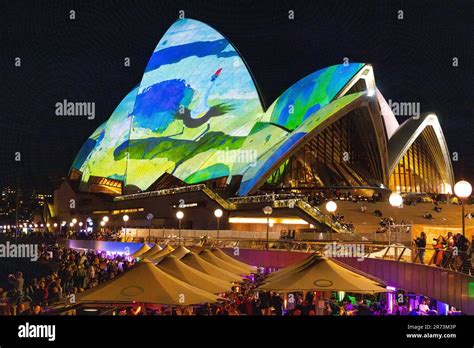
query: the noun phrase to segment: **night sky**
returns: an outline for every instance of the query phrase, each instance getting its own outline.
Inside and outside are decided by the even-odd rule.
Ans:
[[[474,182],[474,123],[473,119],[474,7],[472,0],[414,1],[334,1],[265,1],[261,0],[221,1],[59,1],[54,5],[44,1],[10,1],[0,0],[0,185],[21,183],[22,188],[51,190],[50,177],[65,177],[76,154],[87,137],[108,118],[120,101],[141,79],[146,63],[161,37],[177,18],[180,10],[185,10],[185,17],[200,20],[212,26],[234,43],[251,69],[267,107],[287,88],[303,77],[321,68],[341,63],[345,56],[352,62],[364,62],[373,64],[377,85],[386,98],[401,102],[421,102],[421,112],[435,112],[439,117],[451,152],[458,152],[459,160],[453,163],[456,179],[467,178]],[[90,121],[85,117],[59,117],[55,115],[55,104],[64,100],[96,103],[96,118]],[[124,67],[124,57],[131,57],[131,67]],[[459,67],[452,67],[453,56],[459,58]],[[69,20],[70,10],[76,10],[76,20]],[[288,20],[288,10],[294,10],[295,20]],[[398,10],[404,10],[404,20],[398,20]],[[21,67],[15,67],[15,57],[21,57]],[[21,152],[21,162],[15,162],[15,152]]]

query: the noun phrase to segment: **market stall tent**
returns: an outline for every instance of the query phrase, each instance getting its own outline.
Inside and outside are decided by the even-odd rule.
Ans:
[[[251,273],[249,270],[243,267],[237,266],[227,262],[216,256],[209,250],[206,250],[206,249],[201,251],[198,255],[206,261],[220,268],[228,271],[229,272],[239,275],[247,275]]]
[[[194,252],[190,252],[181,259],[182,262],[195,269],[202,272],[225,281],[234,282],[238,283],[243,281],[242,277],[235,274],[227,271],[216,266],[208,262],[200,257]]]
[[[181,245],[173,251],[172,250],[171,254],[179,259],[180,259],[191,251],[185,247]]]
[[[157,252],[150,255],[146,256],[146,259],[154,262],[158,262],[159,261],[164,257],[170,254],[175,250],[172,246],[168,245],[166,245],[163,249]]]
[[[212,249],[212,253],[219,258],[226,262],[241,268],[247,269],[250,272],[255,272],[257,271],[257,267],[251,266],[247,264],[232,257],[219,248]]]
[[[144,243],[138,250],[131,254],[129,256],[133,258],[137,258],[144,254],[150,250],[153,249],[146,243]]]
[[[157,242],[153,247],[146,252],[141,255],[141,258],[146,258],[151,255],[160,251],[162,248]]]
[[[313,257],[316,254],[312,254],[312,255],[287,267],[281,269],[275,272],[268,275],[266,279],[269,280],[288,273],[297,268],[302,266],[311,261]]]
[[[286,273],[283,273],[267,280],[257,289],[262,290],[270,290],[283,292],[302,291],[341,291],[359,293],[370,293],[387,292],[385,284],[366,277],[361,274],[355,272],[332,260],[318,255],[312,255],[308,261]]]
[[[144,303],[170,305],[187,305],[205,303],[214,303],[219,299],[216,295],[200,289],[173,277],[152,263],[145,260],[135,265],[129,270],[114,278],[84,292],[78,295],[76,299],[77,303]]]
[[[208,292],[216,294],[231,291],[232,287],[231,283],[206,274],[191,267],[186,264],[173,255],[169,255],[160,261],[157,267],[174,277],[189,284],[197,287]]]

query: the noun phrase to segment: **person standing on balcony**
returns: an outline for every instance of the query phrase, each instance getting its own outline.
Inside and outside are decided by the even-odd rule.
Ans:
[[[424,264],[424,259],[426,247],[426,234],[425,232],[421,232],[420,237],[416,238],[415,241],[414,240],[417,249],[415,258],[413,262],[416,262],[417,258],[419,258],[421,264]]]
[[[442,266],[444,251],[445,246],[444,244],[444,240],[442,236],[439,236],[436,240],[436,241],[433,245],[434,250],[435,248],[435,253],[433,257],[434,262],[436,266],[440,267]]]

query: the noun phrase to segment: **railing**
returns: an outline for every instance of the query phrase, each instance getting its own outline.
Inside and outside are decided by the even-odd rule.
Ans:
[[[306,196],[303,195],[289,194],[268,194],[264,195],[260,195],[240,197],[234,197],[227,199],[231,202],[238,204],[258,203],[267,202],[272,202],[278,200],[283,200],[302,199]]]
[[[423,264],[427,266],[443,268],[474,276],[474,259],[471,250],[455,252],[454,249],[417,248],[409,244],[404,244],[391,245],[361,241],[302,241],[275,239],[269,239],[269,250],[278,251],[287,251],[307,253],[318,253],[330,257],[354,257],[360,259],[372,259],[389,260],[407,263],[413,263],[422,264],[419,253],[421,249],[425,251]],[[252,249],[262,250],[266,249],[266,238],[261,234],[256,238],[251,239],[233,238],[214,238],[206,236],[184,236],[178,237],[175,233],[161,237],[137,237],[118,240],[116,242],[129,246],[133,243],[152,243],[178,245],[182,245],[190,247],[196,246],[229,248]],[[85,241],[63,240],[62,242],[67,244],[80,242],[94,249],[93,245],[100,245],[105,241],[83,240]],[[343,233],[336,236],[345,236]]]
[[[176,194],[189,192],[193,192],[202,190],[205,185],[203,184],[198,184],[196,185],[191,185],[182,187],[166,189],[154,191],[144,192],[119,196],[115,197],[113,201],[121,201],[137,199],[153,197],[160,196]]]
[[[209,188],[205,185],[203,185],[202,190],[209,198],[215,201],[225,209],[228,210],[235,210],[237,205],[223,198],[214,191]]]
[[[363,259],[368,258],[372,258],[402,262],[423,264],[429,266],[442,268],[474,276],[474,259],[471,250],[460,252],[453,250],[446,250],[431,248],[426,248],[422,249],[404,245],[390,245],[365,243],[335,242],[289,241],[270,241],[269,246],[269,250],[278,250],[313,253],[314,252],[331,257],[344,257],[348,256]],[[221,241],[209,240],[203,245],[208,246],[231,247],[237,247],[247,249],[265,249],[266,245],[264,240],[252,241],[235,241],[225,240]],[[424,263],[421,263],[420,253],[421,249],[425,251]],[[443,253],[439,263],[435,262],[439,253]]]
[[[202,238],[200,237],[212,238],[227,239],[237,240],[246,239],[266,239],[266,232],[262,231],[249,231],[227,230],[210,230],[188,229],[164,229],[127,228],[127,240],[131,240],[134,238],[139,238],[136,240],[141,240],[144,238],[162,238],[175,237],[179,235],[184,238]],[[280,239],[280,232],[274,231],[269,233],[269,238],[272,240],[276,240]],[[123,229],[121,234],[116,235],[119,239],[124,237]]]
[[[154,197],[184,193],[201,191],[205,193],[208,197],[220,204],[224,209],[229,210],[233,210],[237,208],[234,203],[230,203],[212,190],[208,188],[205,184],[195,184],[197,185],[192,185],[181,187],[166,189],[154,191],[144,192],[132,194],[119,196],[114,198],[114,201],[121,201]]]

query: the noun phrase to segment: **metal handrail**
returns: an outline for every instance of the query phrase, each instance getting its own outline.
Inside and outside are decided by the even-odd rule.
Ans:
[[[302,195],[290,194],[267,194],[265,195],[246,196],[242,197],[232,197],[228,199],[231,202],[239,204],[251,203],[272,202],[276,200],[287,200],[302,199],[306,196]]]
[[[228,210],[234,210],[238,207],[233,203],[223,198],[218,194],[216,192],[209,188],[205,185],[200,189],[209,197],[209,198],[215,201],[225,209]]]
[[[115,197],[113,201],[121,201],[137,199],[153,197],[169,195],[191,192],[195,192],[200,191],[204,192],[207,196],[218,203],[227,210],[236,210],[236,205],[226,200],[209,188],[204,184],[195,184],[197,185],[192,185],[174,188],[138,193],[119,196]]]
[[[344,241],[314,241],[270,240],[268,249],[276,251],[307,252],[315,252],[323,254],[327,245],[335,243],[342,246],[348,246],[356,244],[363,245],[364,251],[364,258],[373,258],[373,254],[382,250],[386,249],[381,259],[388,260],[393,260],[399,262],[420,263],[418,255],[420,250],[435,252],[439,251],[448,252],[449,250],[430,247],[426,248],[420,248],[410,245],[393,245]],[[219,247],[229,248],[238,247],[244,249],[249,249],[266,250],[266,239],[255,239],[247,240],[239,239],[191,238],[167,238],[166,242],[172,244],[182,244],[186,246]],[[466,274],[474,276],[474,261],[468,262],[471,255],[470,250],[466,252],[460,252],[455,256],[452,254],[447,256],[441,267]],[[425,265],[435,267],[436,265],[433,261],[435,255],[426,260]],[[154,238],[151,242],[158,243],[162,242],[162,238]],[[411,255],[407,254],[411,251]]]
[[[206,186],[203,184],[195,184],[197,185],[192,185],[174,188],[160,190],[144,192],[118,196],[114,198],[114,201],[122,201],[136,199],[152,197],[159,196],[176,194],[180,193],[193,192],[201,190]]]

